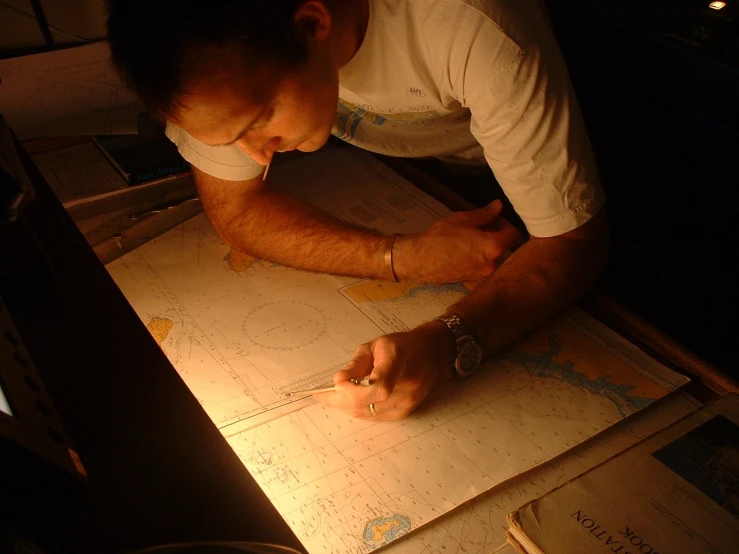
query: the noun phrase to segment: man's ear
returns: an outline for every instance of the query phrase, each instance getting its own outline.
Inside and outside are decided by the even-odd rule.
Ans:
[[[306,0],[296,11],[293,18],[294,26],[296,31],[305,42],[306,45],[312,43],[320,43],[326,40],[330,33],[333,21],[329,10],[325,3],[321,0]]]

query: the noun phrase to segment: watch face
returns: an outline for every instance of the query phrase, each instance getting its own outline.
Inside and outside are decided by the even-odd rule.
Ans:
[[[481,347],[473,340],[470,340],[458,346],[457,354],[455,362],[455,367],[457,372],[460,376],[465,377],[473,373],[479,366],[482,358]]]

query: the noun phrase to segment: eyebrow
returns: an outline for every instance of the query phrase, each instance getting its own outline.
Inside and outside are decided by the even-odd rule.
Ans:
[[[244,136],[265,114],[269,108],[269,104],[264,106],[260,112],[256,115],[254,119],[249,122],[237,135],[234,139],[228,142],[222,143],[213,144],[210,146],[229,146],[234,144]]]

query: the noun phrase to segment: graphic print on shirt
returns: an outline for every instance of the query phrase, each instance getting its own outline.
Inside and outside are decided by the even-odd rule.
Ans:
[[[439,113],[428,106],[418,107],[405,107],[406,111],[399,111],[395,113],[387,113],[379,114],[340,98],[337,105],[337,111],[332,134],[337,137],[348,142],[354,142],[356,138],[356,132],[359,125],[363,120],[378,126],[382,126],[388,121],[403,123],[417,123],[438,117]]]

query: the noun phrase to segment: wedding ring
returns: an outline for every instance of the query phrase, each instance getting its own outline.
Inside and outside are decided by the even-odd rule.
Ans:
[[[372,416],[376,416],[377,414],[376,412],[374,403],[370,403],[369,406],[370,411]]]

